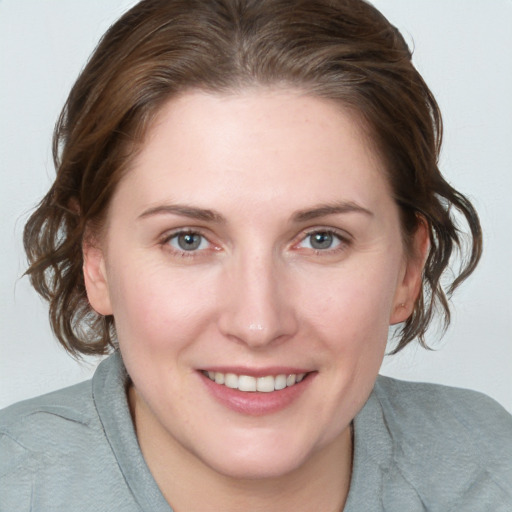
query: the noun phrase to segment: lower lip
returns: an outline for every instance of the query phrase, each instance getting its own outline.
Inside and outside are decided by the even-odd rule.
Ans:
[[[289,387],[279,390],[271,392],[245,392],[216,383],[200,372],[198,372],[209,392],[224,406],[238,413],[253,416],[260,416],[278,412],[288,407],[299,398],[311,383],[315,374],[310,373],[301,382]]]

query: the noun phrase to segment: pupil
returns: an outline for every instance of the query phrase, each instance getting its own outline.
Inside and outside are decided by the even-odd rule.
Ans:
[[[178,237],[178,244],[180,248],[186,251],[194,250],[198,248],[201,242],[201,235],[188,233],[187,234],[183,234]]]
[[[326,249],[332,246],[333,238],[332,234],[325,232],[317,233],[312,236],[311,240],[311,244],[313,248],[318,249]]]

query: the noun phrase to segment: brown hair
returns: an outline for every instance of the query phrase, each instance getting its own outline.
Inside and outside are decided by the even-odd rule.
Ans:
[[[424,271],[422,289],[411,317],[402,324],[395,353],[416,337],[425,346],[424,335],[437,309],[448,325],[450,312],[440,279],[457,247],[464,255],[459,272],[448,288],[448,294],[473,271],[481,255],[482,239],[477,214],[469,201],[446,182],[437,167],[442,135],[441,117],[436,101],[411,62],[411,53],[399,32],[374,8],[363,0],[142,0],[108,30],[72,89],[55,130],[53,148],[57,179],[25,226],[24,242],[30,266],[27,272],[35,289],[49,302],[51,324],[58,339],[72,354],[105,353],[115,344],[114,318],[97,316],[88,303],[82,272],[82,243],[86,227],[101,225],[114,190],[157,110],[172,96],[194,87],[217,92],[233,92],[252,85],[294,87],[320,97],[331,98],[358,112],[385,163],[396,202],[400,208],[405,239],[410,239],[421,216],[429,225],[431,246]],[[461,247],[461,235],[452,215],[455,208],[470,227],[469,247]]]

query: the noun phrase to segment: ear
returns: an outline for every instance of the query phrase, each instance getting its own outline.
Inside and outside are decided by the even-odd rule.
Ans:
[[[102,316],[112,315],[112,309],[108,284],[105,261],[103,250],[94,243],[89,240],[84,242],[82,247],[83,257],[83,272],[85,285],[89,302],[94,310]]]
[[[403,322],[409,318],[413,311],[417,299],[421,290],[423,271],[430,246],[429,230],[427,221],[422,217],[418,217],[418,225],[414,234],[411,249],[406,257],[396,292],[390,318],[390,325]]]

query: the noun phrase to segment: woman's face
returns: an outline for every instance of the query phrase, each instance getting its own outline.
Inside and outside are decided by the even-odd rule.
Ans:
[[[134,386],[132,398],[139,406],[138,425],[149,424],[163,451],[167,445],[222,474],[240,477],[263,477],[287,474],[314,457],[322,457],[342,438],[371,391],[384,354],[389,324],[404,320],[410,312],[419,284],[422,263],[405,257],[397,207],[392,199],[380,162],[363,135],[356,119],[334,103],[289,91],[252,90],[236,95],[214,95],[193,91],[169,102],[160,112],[141,150],[113,197],[100,247],[85,247],[85,275],[90,302],[100,314],[114,314],[121,352]]]

